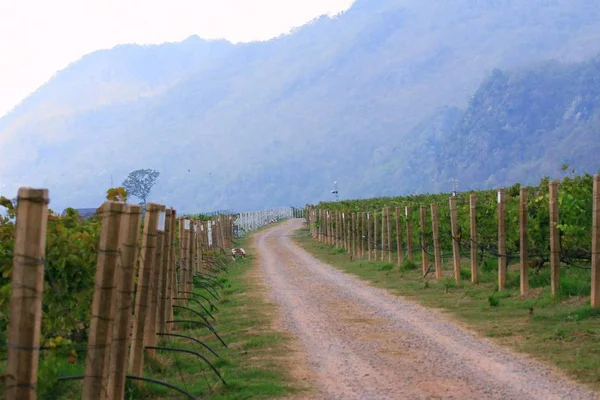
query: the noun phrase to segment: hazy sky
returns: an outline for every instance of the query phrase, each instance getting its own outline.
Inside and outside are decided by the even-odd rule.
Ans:
[[[0,117],[12,109],[15,105],[45,82],[56,72],[87,53],[125,43],[149,44],[183,40],[191,35],[196,34],[204,38],[225,38],[234,42],[267,39],[289,31],[291,27],[299,26],[320,15],[327,14],[333,15],[348,8],[354,0],[138,0],[0,0]]]

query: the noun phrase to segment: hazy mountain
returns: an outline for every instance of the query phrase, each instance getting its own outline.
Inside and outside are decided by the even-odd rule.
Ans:
[[[495,70],[479,89],[471,101],[470,105],[455,130],[449,135],[440,155],[440,169],[444,176],[461,176],[463,180],[498,186],[508,185],[517,181],[532,183],[544,175],[555,175],[563,163],[573,166],[581,172],[599,172],[600,136],[600,55],[590,61],[576,64],[544,63],[532,68],[509,71]]]
[[[368,174],[402,182],[403,188],[410,192],[451,190],[450,179],[458,179],[462,188],[500,187],[520,182],[527,184],[537,183],[542,176],[558,176],[562,164],[570,165],[580,172],[600,172],[600,164],[597,156],[600,152],[600,56],[585,62],[568,64],[555,62],[545,62],[532,67],[506,71],[494,70],[472,97],[466,110],[462,111],[455,108],[440,109],[416,128],[408,135],[411,139],[404,144],[386,148],[388,152],[376,158]]]
[[[121,46],[87,55],[58,74],[0,121],[0,189],[12,196],[19,184],[50,187],[54,207],[97,205],[102,199],[112,177],[117,185],[132,168],[156,168],[162,173],[153,198],[182,210],[221,208],[241,209],[310,202],[329,197],[333,180],[339,180],[342,197],[356,197],[436,189],[447,177],[462,171],[468,179],[462,185],[493,184],[492,172],[477,167],[477,159],[465,150],[449,164],[439,161],[445,127],[463,126],[452,134],[476,131],[457,109],[477,106],[469,99],[492,70],[530,66],[543,60],[584,61],[600,52],[600,8],[595,0],[575,0],[564,2],[505,0],[359,0],[345,13],[333,19],[322,17],[288,35],[265,42],[234,45],[223,41],[207,41],[194,37],[183,42],[152,46]],[[514,148],[520,155],[519,164],[542,165],[547,154]],[[516,170],[513,165],[499,159],[494,165]],[[480,138],[494,142],[497,128]],[[511,146],[511,141],[498,141],[499,147]]]

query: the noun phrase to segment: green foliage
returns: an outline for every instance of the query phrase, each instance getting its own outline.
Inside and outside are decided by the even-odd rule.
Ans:
[[[390,263],[383,263],[376,266],[377,270],[382,271],[390,271],[394,268],[394,264]]]
[[[401,269],[404,270],[415,270],[418,268],[419,268],[416,263],[412,262],[407,258],[405,258],[401,266]]]
[[[73,209],[68,209],[65,217],[55,216],[51,209],[48,216],[46,247],[46,257],[42,311],[42,337],[68,336],[78,341],[85,341],[90,317],[90,306],[92,298],[100,225],[99,217],[95,216],[82,220]],[[13,218],[14,210],[7,202],[3,203],[8,209],[8,215],[0,218],[0,270],[2,274],[0,278],[0,340],[5,340],[8,323],[11,281],[12,261],[15,227]]]
[[[409,221],[412,226],[412,240],[415,247],[421,244],[419,206],[426,205],[426,221],[424,233],[424,240],[427,247],[433,250],[433,243],[431,227],[430,204],[436,204],[439,222],[439,232],[440,246],[444,252],[452,252],[452,245],[449,200],[452,194],[443,193],[351,200],[346,200],[335,202],[321,202],[316,206],[321,209],[347,212],[365,211],[371,213],[371,218],[377,218],[381,228],[381,210],[385,207],[391,207],[392,243],[396,242],[395,218],[400,218],[402,241],[406,243],[406,226]],[[559,222],[561,260],[568,264],[588,264],[590,260],[591,228],[593,176],[589,174],[563,178],[558,185]],[[497,190],[482,190],[461,193],[457,200],[457,239],[463,254],[467,254],[471,245],[470,234],[470,213],[469,196],[474,193],[477,198],[476,213],[477,235],[475,245],[484,257],[481,262],[481,271],[486,272],[497,271],[497,241],[498,235],[497,202]],[[549,258],[549,178],[543,178],[538,185],[528,187],[527,207],[528,211],[528,227],[530,259],[541,261],[546,265]],[[520,184],[516,184],[505,189],[505,210],[506,246],[508,255],[517,258],[520,248],[519,228],[520,224]],[[409,217],[405,215],[405,206],[411,207]],[[397,217],[393,211],[397,208],[400,213]]]
[[[122,186],[117,188],[112,188],[107,191],[106,199],[110,201],[113,201],[126,202],[128,197],[128,193],[126,189]]]
[[[489,295],[488,298],[488,303],[490,306],[491,307],[498,307],[500,304],[500,299],[496,297],[493,295]]]

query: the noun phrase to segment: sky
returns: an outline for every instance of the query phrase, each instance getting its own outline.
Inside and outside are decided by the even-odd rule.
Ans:
[[[354,0],[137,0],[0,0],[0,118],[59,71],[88,53],[126,43],[151,44],[180,41],[194,34],[206,39],[215,38],[224,38],[235,43],[270,39],[324,14],[335,15],[349,8]]]

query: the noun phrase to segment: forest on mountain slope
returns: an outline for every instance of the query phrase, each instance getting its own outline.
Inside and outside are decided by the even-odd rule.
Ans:
[[[583,171],[597,168],[591,157],[598,125],[597,55],[600,51],[600,11],[595,0],[576,0],[564,2],[501,0],[489,1],[461,0],[425,2],[402,0],[359,0],[346,12],[334,18],[324,17],[270,41],[240,44],[191,37],[182,42],[150,46],[125,45],[92,53],[66,67],[0,121],[0,189],[10,197],[19,185],[43,186],[51,189],[53,207],[88,207],[100,204],[112,178],[117,183],[135,168],[154,168],[162,174],[151,200],[167,203],[181,210],[244,209],[315,202],[329,198],[334,179],[340,182],[341,197],[364,197],[449,189],[449,179],[459,179],[461,188],[486,187],[539,178],[558,171],[564,161]]]

